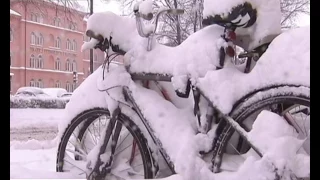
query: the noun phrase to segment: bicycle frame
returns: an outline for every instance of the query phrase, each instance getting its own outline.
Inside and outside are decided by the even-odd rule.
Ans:
[[[247,137],[247,132],[233,119],[229,116],[221,113],[219,109],[215,108],[205,95],[196,87],[192,87],[194,97],[199,96],[203,96],[209,103],[208,107],[213,110],[209,110],[206,116],[206,120],[207,122],[205,126],[208,127],[204,133],[208,132],[210,130],[214,114],[213,112],[217,112],[219,116],[224,120],[247,141],[260,157],[263,155],[261,150],[250,142]],[[149,122],[144,116],[138,105],[135,100],[129,88],[124,86],[123,92],[125,99],[133,105],[133,109],[139,117],[149,134],[156,146],[160,148],[158,149],[172,172],[175,173],[174,166],[173,162],[169,159],[171,158],[163,147],[160,139],[156,137],[154,131]],[[132,80],[138,80],[161,81],[165,81],[170,82],[171,77],[170,75],[150,74],[136,74],[132,74]],[[197,115],[200,115],[198,110],[198,112],[193,112]],[[195,107],[199,107],[197,103],[195,103]],[[217,123],[219,122],[214,122]]]

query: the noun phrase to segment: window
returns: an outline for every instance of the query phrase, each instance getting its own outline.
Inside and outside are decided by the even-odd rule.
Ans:
[[[34,79],[31,79],[30,84],[31,87],[35,87],[35,83]]]
[[[55,40],[55,47],[57,48],[61,48],[61,40],[58,36]]]
[[[36,36],[34,32],[32,32],[31,35],[31,44],[34,45],[36,44]]]
[[[35,59],[34,55],[31,55],[30,60],[30,66],[31,68],[35,68],[35,63],[36,65],[35,60]]]
[[[61,88],[61,84],[60,81],[56,81],[55,86],[57,88]]]
[[[61,62],[59,58],[58,57],[55,61],[55,65],[54,69],[57,70],[61,70]]]
[[[41,79],[39,79],[37,83],[37,87],[42,88],[44,87],[44,85]]]
[[[43,63],[44,65],[42,55],[39,55],[38,57],[37,68],[43,68]]]
[[[72,92],[72,86],[71,85],[67,80],[66,85],[66,89],[68,92]]]
[[[43,15],[42,15],[31,13],[31,21],[41,23],[43,23]]]
[[[73,60],[72,66],[72,70],[73,72],[77,72],[77,66],[76,68],[77,64],[75,60]]]
[[[66,42],[66,48],[67,50],[71,50],[71,42],[68,38]]]
[[[54,26],[60,27],[61,25],[61,23],[60,18],[56,18],[58,17],[54,18]]]
[[[41,33],[40,33],[38,37],[37,35],[36,44],[39,45],[43,45],[44,39]]]
[[[44,64],[44,61],[42,55],[38,55],[38,59],[37,57],[36,59],[34,55],[31,55],[30,58],[30,67],[33,68],[43,68]]]
[[[14,41],[13,40],[13,31],[11,27],[10,28],[10,42]]]
[[[43,23],[43,15],[39,15],[37,21],[37,22],[42,23]]]
[[[66,71],[70,71],[71,73],[72,69],[72,65],[69,59],[67,59],[66,64]]]
[[[37,15],[33,13],[31,13],[31,21],[37,22]]]
[[[74,39],[72,45],[73,43],[73,49],[72,50],[76,51],[77,47],[77,44],[75,40]]]
[[[44,41],[43,35],[41,33],[38,35],[36,35],[33,31],[31,34],[31,44],[34,45],[43,45]]]
[[[76,23],[70,22],[68,28],[71,30],[76,30],[77,28]]]

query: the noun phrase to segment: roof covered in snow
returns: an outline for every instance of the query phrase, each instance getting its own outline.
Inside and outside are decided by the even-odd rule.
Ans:
[[[10,14],[18,16],[21,16],[19,13],[11,9],[10,10]]]

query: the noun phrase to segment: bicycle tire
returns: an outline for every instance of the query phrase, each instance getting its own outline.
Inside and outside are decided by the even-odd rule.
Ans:
[[[286,90],[277,95],[267,96],[261,99],[257,98],[249,103],[245,103],[255,96],[255,94],[251,96],[244,102],[238,105],[235,109],[230,115],[235,121],[239,123],[239,125],[243,127],[243,122],[251,115],[259,111],[264,107],[268,105],[280,103],[292,103],[296,104],[297,103],[310,107],[310,89],[306,92],[302,92],[298,95],[292,92],[296,92],[301,87],[296,86],[284,87]],[[226,148],[230,139],[235,131],[235,130],[228,125],[225,125],[221,132],[220,132],[215,145],[214,150],[212,161],[217,165],[213,169],[214,173],[220,172],[220,167],[222,163],[222,159],[223,155],[226,151]],[[262,92],[266,94],[273,92],[275,88],[271,88]],[[218,162],[214,162],[215,158]],[[306,88],[308,87],[303,87]]]
[[[91,123],[99,116],[104,115],[110,116],[110,112],[106,109],[102,108],[95,108],[86,110],[77,115],[71,122],[65,130],[62,136],[58,147],[56,165],[56,172],[63,172],[63,162],[64,156],[66,149],[67,144],[70,137],[77,126],[84,122],[82,129],[88,128]],[[151,153],[151,150],[148,145],[147,140],[144,136],[141,131],[130,118],[125,115],[120,113],[117,120],[120,121],[122,125],[126,127],[129,132],[136,141],[139,149],[140,150],[144,168],[144,179],[151,179],[155,177],[156,172],[154,166],[154,160]],[[83,137],[83,134],[79,136]]]

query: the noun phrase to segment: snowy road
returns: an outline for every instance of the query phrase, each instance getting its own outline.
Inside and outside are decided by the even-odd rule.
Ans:
[[[45,140],[49,140],[53,139],[57,134],[58,129],[57,128],[57,123],[61,120],[63,113],[63,109],[10,109],[10,141],[15,140],[20,141],[24,141],[32,139],[41,140],[39,141]]]
[[[57,128],[48,127],[46,128],[39,128],[32,127],[28,128],[24,128],[22,129],[16,128],[10,128],[10,141],[16,140],[17,141],[25,141],[29,140],[34,139],[41,141],[46,140],[50,140],[55,138],[57,134]]]

